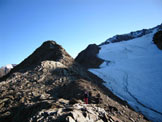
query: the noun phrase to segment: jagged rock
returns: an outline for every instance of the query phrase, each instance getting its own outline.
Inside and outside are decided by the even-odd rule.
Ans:
[[[64,106],[63,108],[59,108],[51,109],[45,111],[43,110],[36,115],[32,118],[30,118],[30,121],[32,122],[33,120],[38,121],[38,120],[41,121],[48,121],[50,117],[54,121],[59,121],[76,122],[98,122],[96,121],[101,122],[108,121],[109,118],[107,117],[105,121],[105,114],[107,114],[104,110],[100,108],[95,106],[95,105],[76,104],[75,104],[71,106]],[[92,112],[93,111],[95,112]]]
[[[97,57],[98,52],[99,54],[100,47],[95,44],[90,44],[92,45],[89,45],[86,49],[79,53],[75,60],[77,62],[86,68],[98,68],[101,63],[103,63],[103,60]]]

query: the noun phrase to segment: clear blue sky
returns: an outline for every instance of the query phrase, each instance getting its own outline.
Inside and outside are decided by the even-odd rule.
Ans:
[[[94,43],[99,44],[104,41],[108,38],[113,36],[119,34],[129,33],[130,31],[134,31],[145,28],[149,28],[153,27],[162,23],[162,0],[0,0],[0,67],[7,64],[19,64],[22,60],[28,56],[46,40],[54,40],[65,48],[68,53],[74,57],[82,50],[88,46],[88,44]]]

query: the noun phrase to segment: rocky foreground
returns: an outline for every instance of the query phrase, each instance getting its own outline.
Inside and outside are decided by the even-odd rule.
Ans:
[[[111,122],[116,121],[133,122],[144,122],[149,121],[141,114],[136,112],[128,106],[128,104],[117,97],[103,85],[102,86],[103,81],[83,68],[77,63],[73,59],[60,45],[53,41],[47,41],[32,54],[21,63],[11,70],[11,72],[6,76],[0,79],[0,122],[33,122],[38,121],[74,122]],[[84,104],[83,100],[85,90],[92,94],[89,100],[89,104]]]
[[[91,121],[99,122],[110,121],[110,122],[115,120],[120,122],[122,121],[113,116],[109,116],[107,112],[102,108],[98,107],[94,104],[83,104],[82,101],[76,101],[79,103],[69,105],[69,101],[68,100],[60,99],[55,103],[53,104],[52,108],[47,110],[43,110],[38,113],[34,116],[29,119],[29,121],[53,121],[58,122],[62,121],[75,122],[93,122]]]

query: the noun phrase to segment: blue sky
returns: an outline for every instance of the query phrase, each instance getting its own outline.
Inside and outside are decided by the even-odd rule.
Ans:
[[[122,34],[127,33],[145,28],[149,28],[153,27],[162,23],[162,0],[0,0],[0,66],[8,64],[18,64],[28,56],[46,40],[55,40],[58,44],[62,45],[71,56],[75,57],[79,52],[85,48],[90,44],[94,43],[99,44],[109,38],[117,34]]]

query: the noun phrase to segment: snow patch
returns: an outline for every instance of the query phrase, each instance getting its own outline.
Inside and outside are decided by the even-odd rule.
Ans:
[[[8,69],[12,69],[13,67],[13,65],[11,64],[7,64],[5,67]]]

